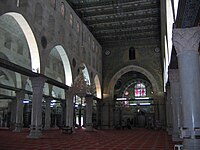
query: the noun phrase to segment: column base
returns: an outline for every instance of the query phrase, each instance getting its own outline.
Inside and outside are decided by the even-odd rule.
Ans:
[[[51,128],[50,126],[46,126],[45,125],[44,130],[47,130]]]
[[[108,125],[101,125],[101,129],[110,129],[110,126]]]
[[[42,132],[39,130],[31,130],[29,135],[26,137],[34,139],[38,139],[42,136]]]
[[[177,133],[173,133],[175,134],[172,134],[172,141],[175,142],[181,142],[182,140]]]
[[[172,128],[170,127],[168,127],[167,130],[168,135],[172,135]]]
[[[186,150],[200,150],[200,139],[184,139],[183,142],[183,149]]]
[[[42,128],[38,126],[39,127],[37,127],[33,125],[32,127],[31,125],[31,129],[29,134],[28,137],[29,138],[37,139],[41,137],[42,135],[42,131],[41,130]]]
[[[23,127],[23,124],[21,123],[17,123],[16,122],[15,127],[13,131],[14,132],[21,132]]]
[[[94,131],[92,126],[86,126],[85,131]]]

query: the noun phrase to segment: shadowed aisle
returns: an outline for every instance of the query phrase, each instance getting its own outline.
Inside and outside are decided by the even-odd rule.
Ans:
[[[171,137],[167,135],[166,131],[158,131],[150,130],[139,128],[131,130],[97,130],[93,132],[86,132],[82,129],[76,131],[76,133],[70,134],[62,134],[59,129],[52,129],[47,131],[43,131],[43,135],[41,139],[31,139],[27,138],[29,131],[24,129],[24,131],[20,133],[16,133],[11,131],[7,129],[0,129],[0,149],[3,150],[173,150],[174,143],[171,141]]]

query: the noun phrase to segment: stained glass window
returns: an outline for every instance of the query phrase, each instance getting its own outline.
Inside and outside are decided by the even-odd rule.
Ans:
[[[136,84],[135,87],[135,97],[142,97],[146,96],[146,87],[142,82],[141,84],[140,82]]]

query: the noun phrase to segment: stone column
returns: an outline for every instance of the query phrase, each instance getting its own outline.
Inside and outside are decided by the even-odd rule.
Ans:
[[[102,104],[102,100],[97,100],[97,107],[96,105],[97,109],[97,113],[96,116],[97,114],[96,120],[97,128],[100,129],[101,127],[101,112]]]
[[[78,105],[78,124],[79,128],[82,128],[81,125],[82,111],[82,103],[83,99],[81,97],[81,104]]]
[[[109,107],[110,109],[110,104],[109,103],[110,99],[109,98],[111,97],[107,97],[103,99],[102,103],[101,107],[102,105],[101,112],[101,128],[104,129],[109,129],[110,127],[110,117],[111,119],[110,115],[110,111]]]
[[[172,121],[173,117],[172,110],[172,102],[171,95],[170,86],[167,86],[167,97],[166,106],[166,110],[167,124],[167,129],[168,135],[172,135]]]
[[[154,97],[154,101],[157,105],[156,107],[158,108],[155,108],[157,112],[154,113],[156,113],[155,120],[155,125],[158,125],[159,128],[167,126],[166,125],[166,119],[165,115],[166,117],[165,110],[166,112],[165,108],[166,108],[164,101],[164,96],[162,94],[156,95]]]
[[[46,103],[45,110],[45,128],[44,126],[45,130],[50,129],[51,119],[51,109],[50,105],[51,101],[51,98],[47,97],[48,98],[45,98]]]
[[[23,105],[24,107],[23,102],[25,95],[24,91],[17,91],[16,94],[16,120],[14,132],[21,132],[21,131],[23,127]]]
[[[72,89],[70,89],[64,93],[66,93],[66,126],[71,127],[74,132],[74,123],[73,125],[74,119],[74,107],[73,98],[73,94]]]
[[[198,51],[200,38],[200,27],[192,27],[194,28],[174,29],[173,32],[173,43],[175,47],[177,53],[178,59],[178,63],[180,79],[181,93],[182,102],[183,120],[183,126],[182,130],[181,135],[183,138],[183,148],[186,150],[199,150],[200,148],[200,139],[197,139],[197,136],[200,136],[199,134],[200,126],[200,100],[199,102],[200,96],[200,86],[199,59],[199,55]]]
[[[86,99],[86,131],[93,131],[92,116],[93,102],[93,97],[91,96],[87,96]]]
[[[11,121],[10,126],[11,124],[10,129],[14,130],[15,129],[16,119],[16,109],[17,101],[18,100],[14,99],[12,100],[10,106],[11,104]]]
[[[179,78],[178,69],[170,69],[169,72],[170,89],[171,93],[172,105],[173,121],[173,127],[172,140],[175,141],[181,141],[180,136],[181,119],[181,107],[182,107],[180,96],[180,91]]]
[[[160,117],[159,112],[159,102],[157,98],[156,99],[154,95],[154,110],[155,116],[154,121],[155,123],[155,120],[159,120],[159,115]]]
[[[42,134],[42,105],[43,93],[43,89],[45,81],[45,79],[41,77],[33,77],[35,78],[31,78],[33,91],[32,108],[31,124],[29,138],[40,138]]]
[[[160,96],[159,105],[159,119],[161,127],[161,128],[165,128],[166,124],[166,105],[164,100],[164,96]]]
[[[61,115],[61,124],[62,126],[66,124],[66,101],[61,101],[61,106],[62,110]]]

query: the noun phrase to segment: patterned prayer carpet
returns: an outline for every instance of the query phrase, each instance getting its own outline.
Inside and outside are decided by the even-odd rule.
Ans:
[[[76,132],[72,134],[64,134],[58,129],[52,129],[44,131],[42,137],[39,139],[34,139],[26,138],[30,131],[27,129],[23,129],[23,131],[19,133],[15,133],[8,129],[0,129],[0,150],[173,150],[174,143],[172,141],[170,136],[168,136],[166,132],[161,130],[151,130],[140,128],[136,128],[131,130],[96,130],[92,132],[88,132],[83,129],[76,130]]]

